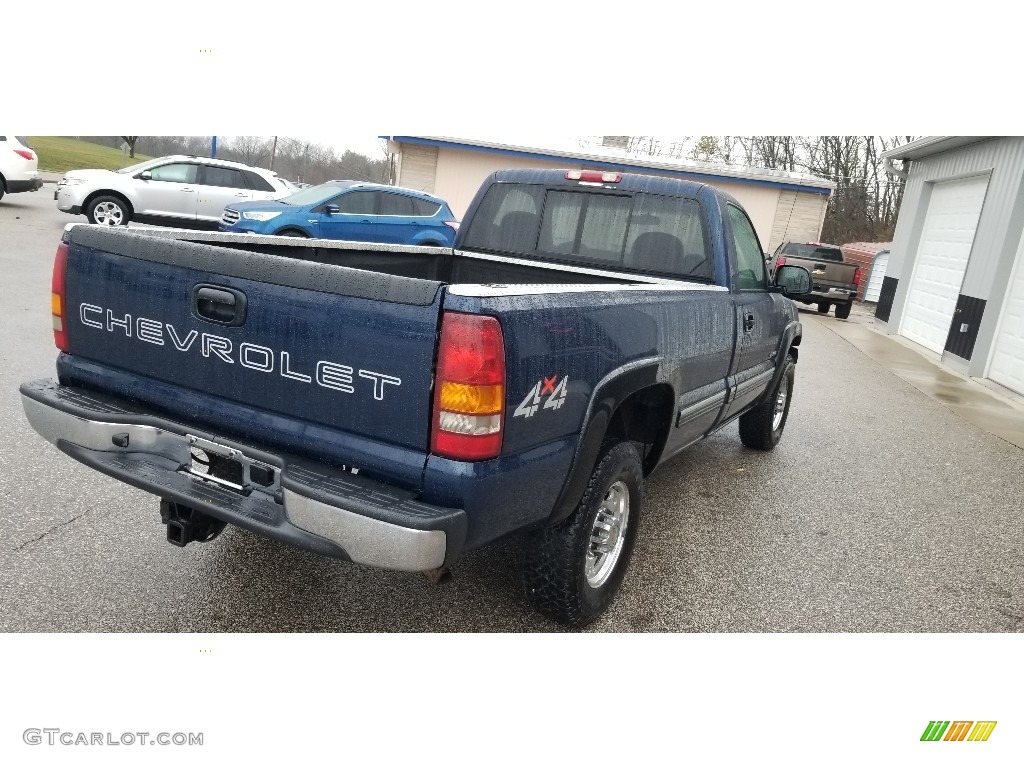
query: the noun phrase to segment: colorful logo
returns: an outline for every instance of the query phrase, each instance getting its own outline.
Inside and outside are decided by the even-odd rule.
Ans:
[[[987,741],[998,721],[930,721],[920,740],[925,741]]]

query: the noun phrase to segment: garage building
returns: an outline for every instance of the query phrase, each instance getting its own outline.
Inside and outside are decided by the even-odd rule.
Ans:
[[[893,171],[908,178],[876,311],[876,322],[890,334],[899,334],[939,357],[943,364],[964,375],[988,379],[1014,393],[1024,396],[1024,141],[1024,137],[926,137],[883,154],[882,159],[910,161],[909,171]]]
[[[763,247],[770,252],[786,240],[815,241],[819,238],[829,197],[835,187],[835,182],[795,172],[633,155],[610,147],[596,147],[581,151],[546,149],[437,137],[388,136],[389,150],[396,158],[396,184],[434,194],[446,200],[458,219],[463,217],[474,195],[488,175],[498,170],[518,168],[547,169],[551,168],[605,170],[675,177],[711,184],[736,198],[748,212]]]

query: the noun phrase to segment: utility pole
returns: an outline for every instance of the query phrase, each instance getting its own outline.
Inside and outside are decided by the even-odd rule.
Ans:
[[[211,156],[215,158],[217,155],[217,137],[212,135],[212,149]]]
[[[278,137],[274,136],[272,151],[270,161],[269,170],[273,171],[273,165],[276,152],[277,141]]]

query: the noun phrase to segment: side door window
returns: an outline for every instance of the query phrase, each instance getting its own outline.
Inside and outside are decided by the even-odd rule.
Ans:
[[[204,168],[204,174],[202,183],[207,186],[211,186],[239,190],[248,190],[248,185],[241,171],[234,169],[209,165]]]
[[[406,216],[410,217],[415,215],[413,202],[413,198],[403,195],[385,192],[380,194],[380,204],[379,215],[384,216]]]
[[[729,205],[728,210],[732,231],[737,263],[736,282],[739,290],[765,290],[767,286],[764,258],[756,233],[746,214],[735,206]]]
[[[372,191],[354,191],[341,195],[329,202],[338,206],[341,214],[345,214],[369,216],[375,215],[377,205],[376,203],[377,193]]]
[[[151,180],[156,181],[186,184],[191,184],[196,182],[198,168],[195,164],[187,163],[173,163],[159,166],[150,169]]]

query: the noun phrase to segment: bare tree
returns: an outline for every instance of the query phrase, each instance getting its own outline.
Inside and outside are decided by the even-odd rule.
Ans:
[[[271,150],[271,140],[256,136],[237,136],[231,141],[227,148],[233,159],[254,166],[262,166],[266,164],[270,156]]]
[[[130,158],[135,158],[135,147],[137,142],[139,138],[138,136],[121,136],[125,143],[127,143],[129,147],[129,154]]]

